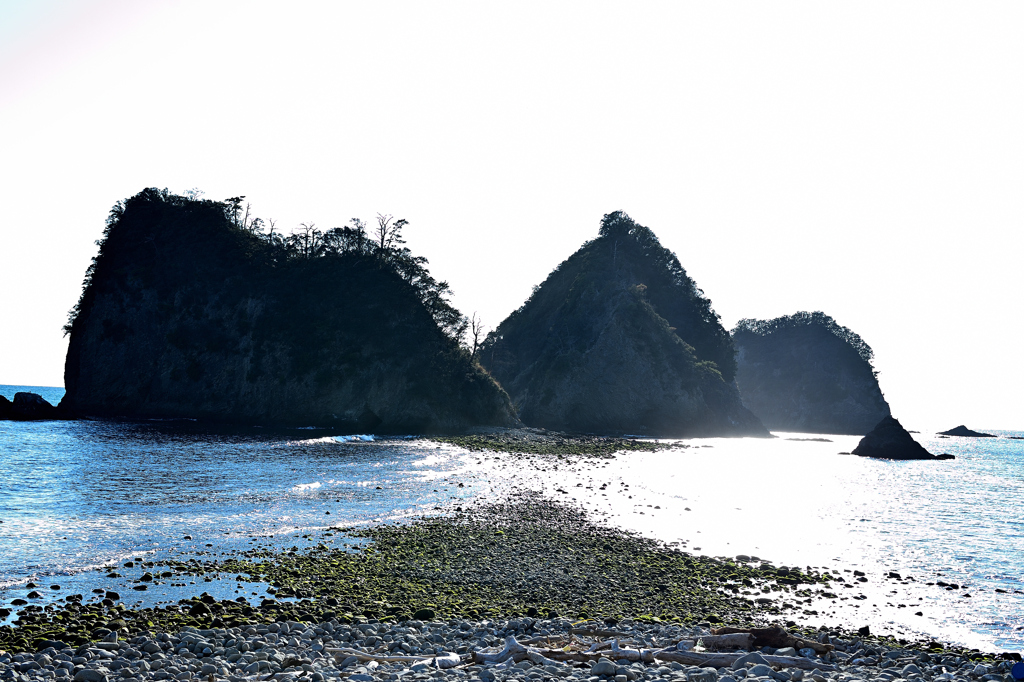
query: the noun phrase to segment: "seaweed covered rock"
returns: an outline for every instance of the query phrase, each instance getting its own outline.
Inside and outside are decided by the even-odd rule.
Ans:
[[[852,454],[866,457],[903,460],[953,459],[953,455],[932,455],[910,435],[895,418],[888,416],[880,421],[875,428],[862,438],[857,447],[853,450]]]
[[[69,323],[70,340],[65,369],[66,395],[60,406],[81,415],[138,418],[194,418],[245,424],[318,425],[383,432],[454,432],[473,425],[507,425],[517,422],[507,396],[457,342],[461,317],[442,297],[447,286],[430,278],[422,259],[367,237],[362,225],[304,234],[287,241],[237,220],[236,204],[197,200],[149,189],[115,206],[80,300]]]
[[[768,435],[758,419],[741,405],[733,380],[735,369],[733,344],[710,303],[685,272],[675,255],[661,245],[652,231],[618,212],[604,216],[599,235],[559,265],[522,305],[488,335],[481,352],[481,361],[511,395],[525,424],[556,430],[601,433],[629,433],[665,436],[728,435]]]
[[[821,312],[799,313],[770,320],[741,320],[731,334],[738,350],[736,380],[744,404],[771,430],[800,432],[861,435],[868,432],[882,419],[890,415],[890,408],[881,391],[871,362],[873,355],[871,348],[856,334]]]

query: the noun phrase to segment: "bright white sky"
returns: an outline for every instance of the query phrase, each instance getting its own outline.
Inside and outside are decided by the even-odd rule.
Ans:
[[[802,310],[822,310],[858,333],[874,348],[883,392],[907,428],[1024,428],[1023,314],[1020,266],[1024,259],[1024,5],[1017,2],[704,2],[430,2],[4,1],[0,3],[0,325],[0,383],[61,385],[66,341],[61,331],[112,204],[148,186],[203,190],[210,199],[245,194],[257,214],[288,230],[306,220],[326,228],[382,212],[409,219],[408,242],[454,290],[454,304],[493,327],[521,303],[554,266],[595,235],[601,215],[620,208],[655,231],[709,296],[728,329],[743,317],[767,318]]]

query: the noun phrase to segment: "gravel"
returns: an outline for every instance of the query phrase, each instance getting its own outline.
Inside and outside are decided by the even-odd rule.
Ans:
[[[574,623],[565,618],[539,619],[525,617],[506,620],[473,620],[340,623],[336,620],[316,624],[292,621],[228,628],[200,629],[188,627],[175,632],[147,631],[125,640],[110,632],[99,641],[77,647],[48,647],[38,653],[0,654],[0,679],[16,681],[59,680],[82,682],[112,682],[116,680],[274,680],[304,682],[347,679],[359,682],[406,680],[513,680],[558,679],[598,682],[632,682],[636,680],[674,680],[690,682],[801,682],[905,681],[1012,682],[1010,659],[982,665],[962,657],[902,648],[889,649],[874,642],[831,638],[835,651],[818,658],[811,654],[812,670],[772,667],[750,660],[730,668],[705,668],[665,662],[644,663],[601,659],[592,663],[532,665],[529,661],[479,665],[473,663],[443,671],[428,661],[393,663],[364,662],[329,650],[343,648],[383,656],[406,655],[435,657],[452,651],[467,658],[472,651],[499,651],[510,634],[521,641],[545,637],[564,642],[596,642],[608,639],[606,635],[594,637],[569,634],[581,627],[607,628],[603,622]],[[614,625],[619,641],[658,649],[710,634],[706,628],[642,623],[626,619]],[[774,650],[764,649],[760,653],[775,654]]]
[[[205,594],[158,608],[129,609],[109,590],[92,601],[70,599],[60,607],[24,605],[14,627],[0,626],[0,681],[113,682],[117,680],[279,680],[313,682],[345,678],[356,682],[441,679],[504,680],[561,679],[607,682],[664,679],[692,682],[932,682],[1012,682],[1010,657],[954,648],[937,643],[888,640],[835,629],[804,632],[776,606],[782,599],[822,592],[831,576],[749,562],[694,556],[647,539],[590,522],[584,513],[531,494],[445,516],[424,518],[408,524],[325,531],[323,542],[303,553],[251,551],[220,562],[179,564],[175,571],[236,575],[238,579],[273,583],[278,599],[219,601]],[[755,651],[736,667],[717,669],[662,662],[632,663],[611,659],[583,664],[505,663],[440,670],[427,661],[379,664],[329,650],[344,648],[382,656],[434,656],[501,650],[507,638],[553,637],[560,643],[598,640],[569,633],[584,626],[615,629],[623,645],[653,649],[701,639],[713,625],[760,626],[774,624],[836,646],[821,659],[811,649]],[[810,670],[765,665],[763,654],[799,656],[814,662]]]

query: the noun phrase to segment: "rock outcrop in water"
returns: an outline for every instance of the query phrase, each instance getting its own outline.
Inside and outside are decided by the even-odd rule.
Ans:
[[[947,431],[941,432],[937,435],[954,436],[980,438],[995,438],[996,436],[992,434],[984,433],[971,430],[964,425],[961,425]]]
[[[28,392],[17,392],[12,402],[4,396],[0,396],[0,420],[16,420],[20,421],[51,420],[64,418],[62,412],[43,398],[39,394]]]
[[[902,460],[955,459],[952,455],[945,454],[936,456],[931,454],[910,435],[895,418],[888,416],[881,420],[875,428],[862,438],[857,447],[853,450],[852,454],[865,457]]]
[[[743,402],[770,430],[858,435],[867,433],[883,418],[890,415],[890,409],[881,391],[871,363],[872,350],[860,337],[821,312],[800,313],[771,320],[741,320],[731,334],[738,350],[736,379]]]
[[[359,224],[291,241],[259,234],[233,218],[232,206],[147,190],[115,207],[80,301],[73,313],[65,372],[66,395],[61,407],[76,414],[133,418],[195,418],[245,424],[316,425],[382,432],[454,432],[473,425],[509,425],[517,422],[507,396],[457,342],[461,316],[444,301],[445,290],[408,251],[373,242]]]
[[[741,405],[733,380],[735,366],[733,346],[710,303],[685,272],[675,255],[662,246],[652,231],[619,212],[604,216],[599,235],[558,266],[523,305],[487,336],[480,359],[511,395],[525,424],[556,430],[601,433],[629,433],[667,436],[724,435],[768,435],[759,420]]]

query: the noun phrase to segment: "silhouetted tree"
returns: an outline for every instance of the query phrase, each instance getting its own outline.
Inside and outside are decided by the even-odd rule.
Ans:
[[[873,359],[873,350],[859,335],[848,328],[839,324],[828,315],[820,311],[811,312],[801,311],[793,314],[769,320],[741,319],[733,330],[733,335],[748,333],[763,336],[769,336],[777,332],[800,327],[816,326],[826,330],[847,343],[855,350],[862,359],[870,365]],[[872,372],[878,373],[872,368]]]
[[[485,328],[483,322],[475,311],[469,320],[469,327],[471,342],[471,358],[476,359],[480,346],[482,342],[482,338],[485,334]]]
[[[365,222],[354,218],[345,226],[322,231],[316,228],[314,223],[303,223],[288,236],[276,229],[276,222],[252,216],[251,205],[246,203],[243,209],[244,195],[234,196],[220,202],[202,199],[202,192],[195,188],[182,195],[175,195],[165,189],[148,188],[127,200],[117,202],[111,209],[101,242],[104,242],[123,215],[127,204],[174,205],[190,207],[190,215],[219,215],[248,239],[258,240],[271,248],[263,252],[269,261],[282,263],[291,259],[311,259],[351,255],[374,258],[379,267],[390,269],[412,287],[441,330],[450,338],[461,343],[465,336],[470,323],[449,301],[451,291],[447,282],[436,280],[429,274],[427,258],[413,255],[405,245],[401,232],[409,223],[404,219],[395,220],[390,214],[378,214],[375,229],[369,235]],[[86,271],[82,294],[88,289],[98,261],[105,257],[102,248]],[[82,298],[69,312],[64,330],[67,335],[82,308]],[[155,233],[142,240],[148,248],[157,249]]]
[[[352,253],[369,254],[374,250],[373,245],[367,236],[363,221],[353,218],[347,226],[333,228],[324,233],[323,238],[325,253]]]
[[[377,244],[380,251],[385,254],[396,249],[405,242],[401,235],[402,229],[409,223],[404,219],[394,220],[392,215],[377,214],[377,226],[374,233],[374,240]]]
[[[285,240],[289,247],[293,249],[298,256],[304,258],[312,258],[322,254],[323,246],[323,235],[321,231],[315,228],[315,223],[301,223],[299,227],[295,229],[289,237]]]
[[[225,200],[225,213],[234,226],[239,227],[240,224],[241,205],[246,196],[242,195],[229,198]]]

